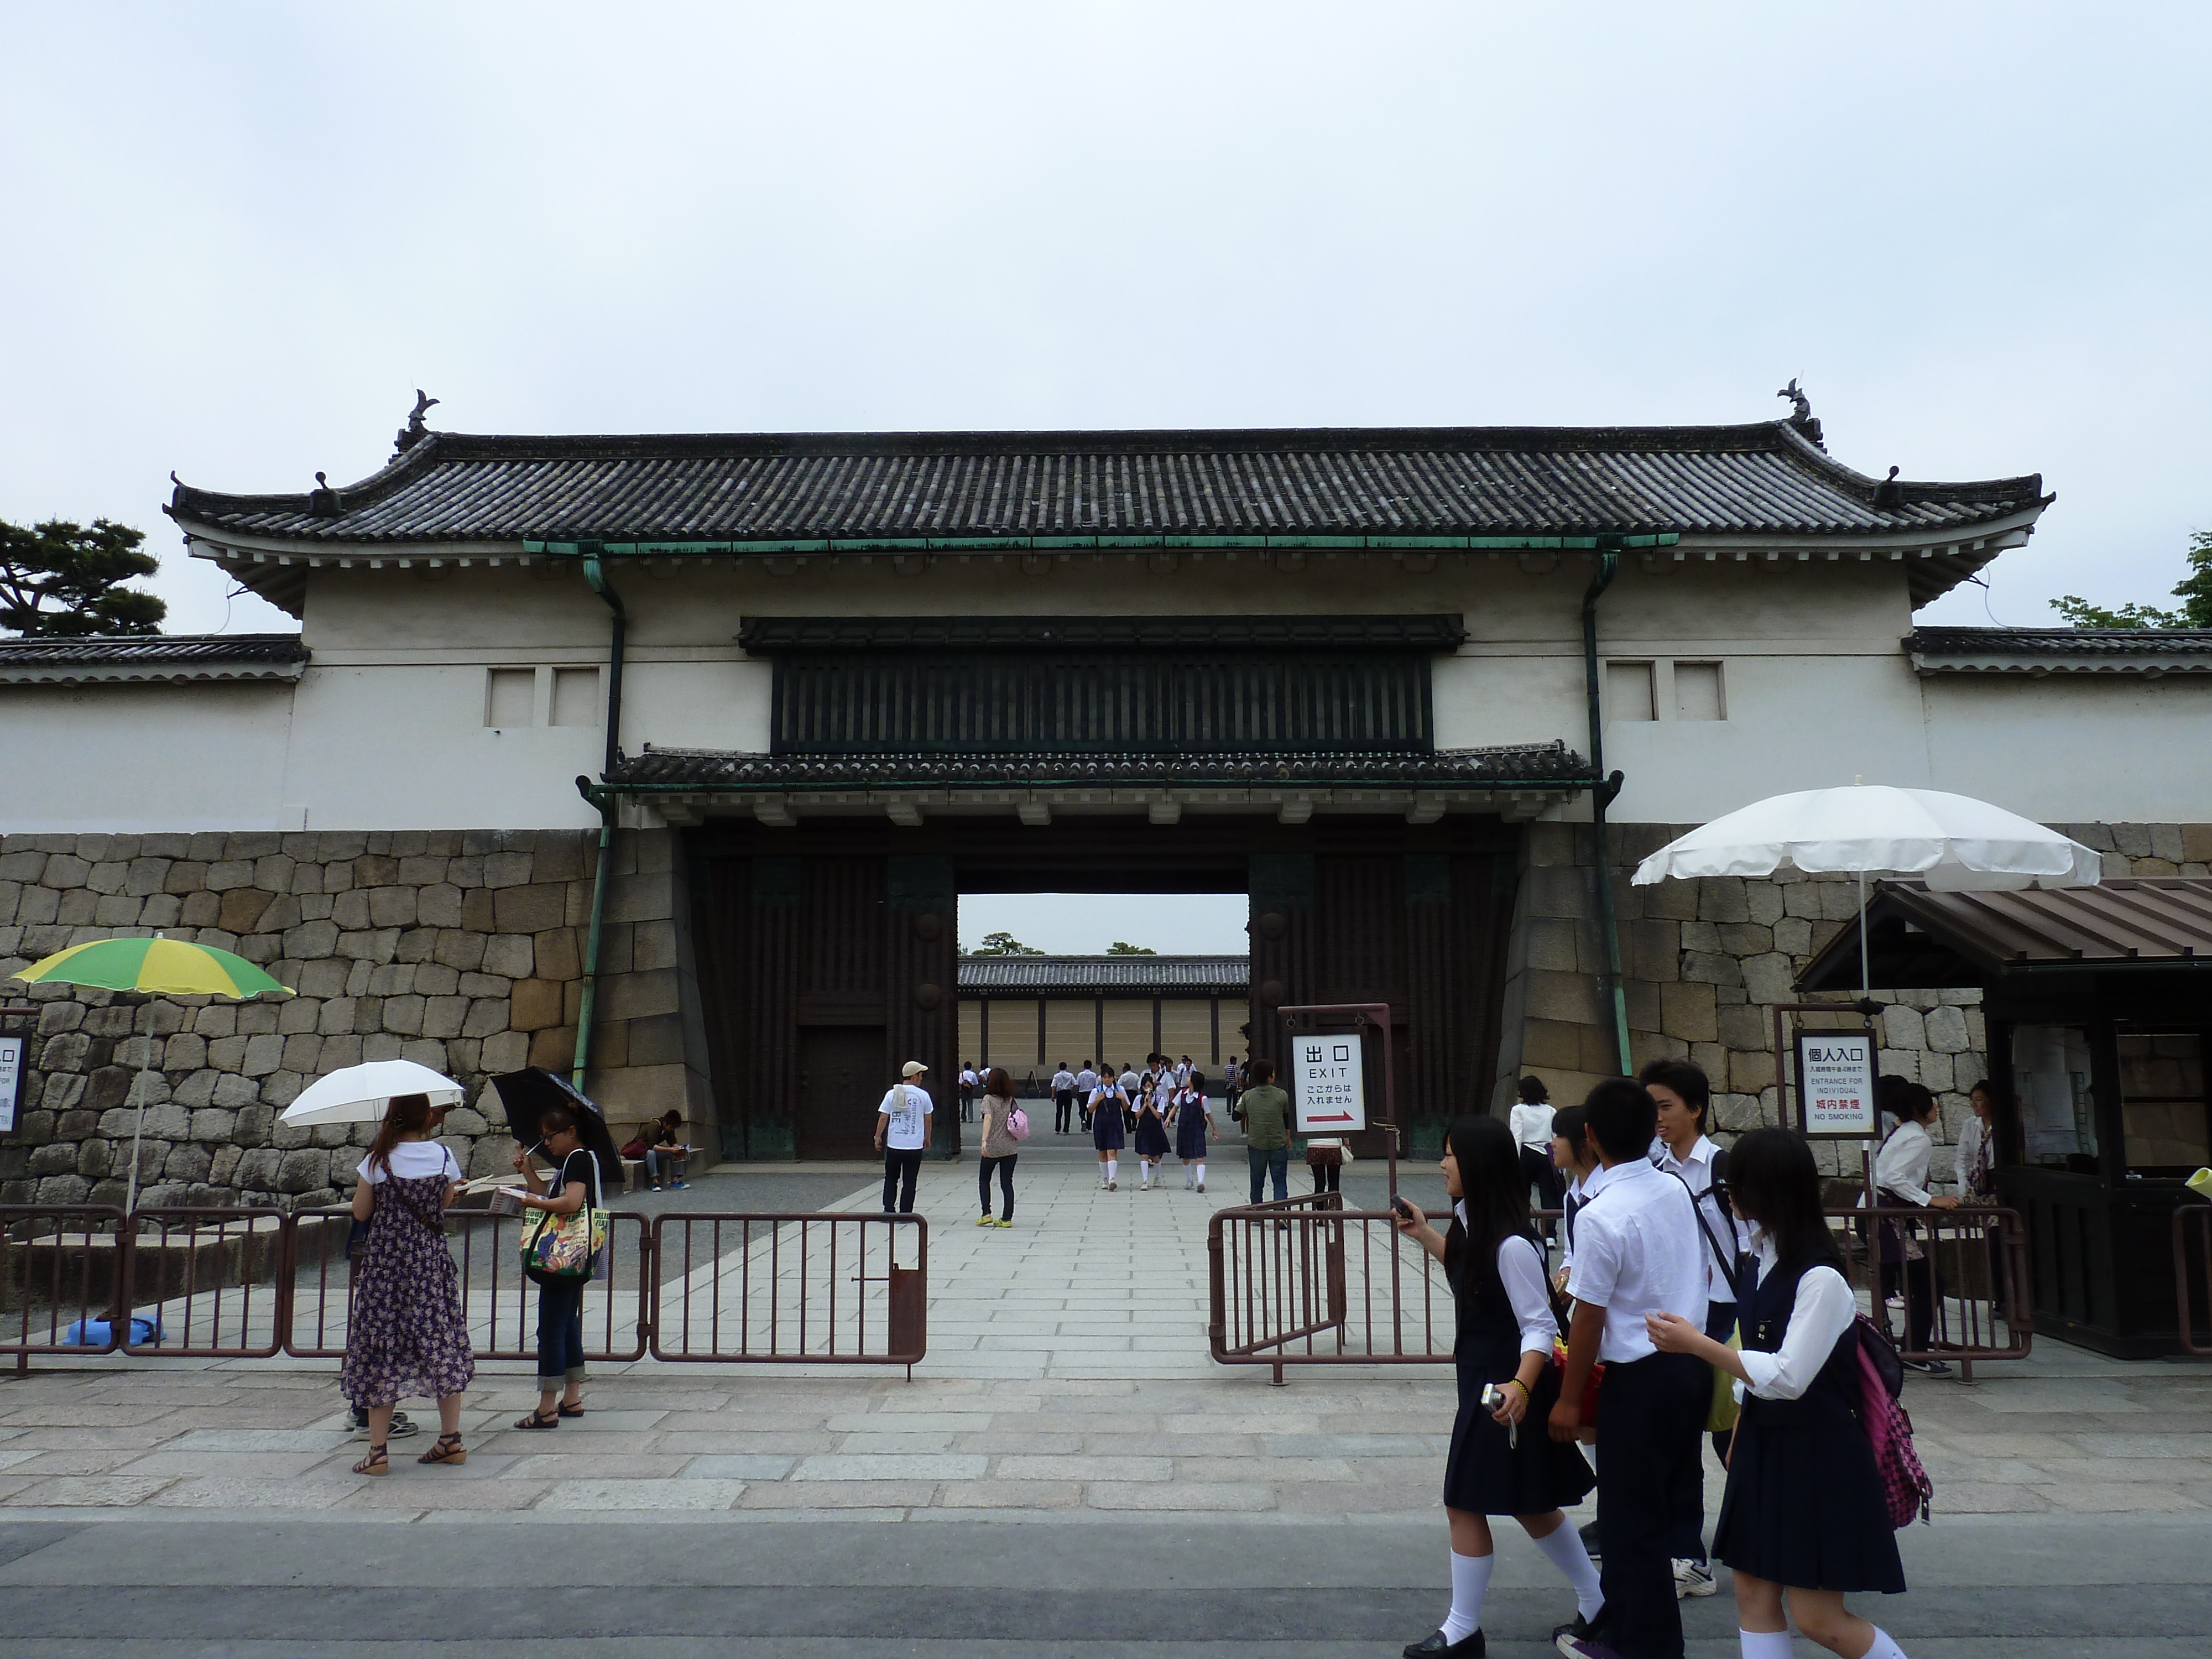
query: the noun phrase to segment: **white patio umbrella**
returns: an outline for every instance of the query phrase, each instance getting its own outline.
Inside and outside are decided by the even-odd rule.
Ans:
[[[1652,884],[1669,877],[1764,876],[1788,867],[1811,873],[1852,872],[1858,877],[1863,989],[1869,976],[1864,921],[1867,875],[1919,875],[1934,891],[1961,891],[2096,885],[2101,871],[2099,854],[2055,830],[1978,799],[1948,793],[1875,784],[1784,793],[1748,805],[1678,838],[1644,860],[1632,878],[1633,884]]]
[[[382,1121],[393,1096],[426,1094],[434,1106],[459,1104],[465,1093],[458,1084],[423,1065],[405,1060],[387,1060],[361,1064],[329,1073],[309,1085],[280,1114],[279,1122],[300,1126]]]

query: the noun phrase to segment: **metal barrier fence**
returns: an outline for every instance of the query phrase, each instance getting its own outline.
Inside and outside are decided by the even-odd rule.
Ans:
[[[1306,1195],[1217,1212],[1209,1226],[1209,1345],[1218,1364],[1270,1365],[1279,1382],[1286,1365],[1450,1364],[1456,1318],[1441,1265],[1398,1231],[1389,1212],[1344,1211],[1336,1194]],[[1891,1330],[1906,1359],[1957,1363],[1967,1381],[1976,1361],[2025,1358],[2032,1344],[2024,1237],[2016,1211],[1965,1208],[1832,1210],[1827,1214],[1854,1289],[1865,1295],[1875,1322]],[[1929,1333],[1924,1347],[1911,1345],[1923,1315]],[[1539,1211],[1534,1218],[1549,1232],[1559,1212]],[[2207,1274],[2212,1279],[2212,1232],[2207,1232]]]
[[[2201,1345],[2197,1339],[2198,1307],[2203,1307],[2212,1315],[2212,1204],[2185,1204],[2174,1210],[2172,1222],[2172,1245],[2177,1299],[2177,1328],[2183,1352],[2197,1356],[2212,1356],[2212,1332]],[[2190,1234],[2195,1233],[2193,1254]]]
[[[863,1213],[725,1215],[663,1213],[653,1222],[652,1249],[662,1269],[654,1288],[651,1350],[656,1360],[755,1363],[915,1364],[926,1354],[927,1225],[922,1216]],[[913,1265],[896,1260],[906,1242]]]
[[[344,1354],[353,1284],[346,1249],[350,1210],[145,1209],[130,1227],[119,1208],[94,1206],[0,1206],[0,1355],[13,1354],[21,1370],[34,1355],[337,1358]],[[586,1356],[590,1359],[907,1365],[926,1357],[927,1230],[923,1218],[850,1214],[647,1214],[614,1211],[601,1275],[586,1285],[584,1302]],[[519,1258],[526,1218],[471,1209],[447,1212],[447,1237],[471,1347],[478,1358],[534,1359],[536,1302]]]

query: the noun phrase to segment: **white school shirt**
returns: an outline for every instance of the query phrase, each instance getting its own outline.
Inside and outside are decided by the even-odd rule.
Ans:
[[[1552,1135],[1552,1127],[1555,1109],[1548,1103],[1516,1103],[1508,1113],[1510,1131],[1516,1143],[1542,1153],[1547,1152]]]
[[[1552,1355],[1559,1329],[1547,1292],[1543,1257],[1534,1242],[1522,1236],[1510,1236],[1499,1242],[1497,1255],[1497,1268],[1519,1326],[1521,1352]],[[1465,1205],[1462,1200],[1453,1206],[1462,1229],[1468,1224]]]
[[[1749,1230],[1724,1212],[1714,1194],[1713,1159],[1721,1149],[1708,1137],[1700,1135],[1686,1158],[1678,1158],[1662,1139],[1654,1164],[1667,1175],[1680,1176],[1697,1198],[1703,1226],[1710,1228],[1710,1242],[1701,1236],[1700,1244],[1708,1270],[1708,1299],[1711,1303],[1734,1304],[1737,1296],[1715,1258],[1713,1247],[1716,1243],[1733,1258],[1749,1247]]]
[[[1141,1080],[1134,1070],[1122,1073],[1118,1080],[1119,1086],[1127,1093],[1133,1096],[1134,1091],[1138,1089]]]
[[[1087,1066],[1077,1074],[1073,1080],[1073,1086],[1080,1092],[1087,1096],[1096,1091],[1101,1080],[1097,1073]]]
[[[1679,1182],[1641,1158],[1595,1171],[1587,1181],[1587,1200],[1577,1216],[1575,1255],[1568,1292],[1578,1302],[1601,1306],[1607,1310],[1598,1358],[1608,1364],[1632,1363],[1656,1353],[1644,1320],[1650,1312],[1673,1312],[1702,1330],[1707,1310],[1706,1248],[1699,1237],[1691,1200]]]
[[[879,1105],[878,1113],[889,1120],[885,1139],[886,1147],[895,1150],[921,1150],[927,1146],[927,1119],[933,1112],[933,1101],[926,1091],[900,1083],[887,1091]]]
[[[1763,1399],[1786,1401],[1802,1398],[1831,1356],[1838,1341],[1853,1324],[1858,1309],[1847,1281],[1835,1268],[1823,1264],[1808,1269],[1798,1282],[1788,1325],[1779,1348],[1771,1354],[1744,1348],[1741,1357],[1750,1391]],[[1759,1243],[1759,1272],[1764,1279],[1778,1266],[1771,1246],[1761,1234]],[[1747,1384],[1739,1380],[1734,1389],[1741,1401]]]
[[[1187,1085],[1191,1070],[1189,1063],[1186,1061],[1178,1061],[1175,1067],[1175,1079],[1178,1086]]]
[[[1913,1206],[1926,1206],[1931,1196],[1927,1188],[1933,1143],[1924,1125],[1907,1121],[1887,1137],[1875,1157],[1873,1173],[1875,1192],[1891,1191]]]
[[[1070,1091],[1077,1087],[1079,1080],[1075,1075],[1071,1073],[1063,1067],[1054,1074],[1050,1086],[1055,1094]]]
[[[1102,1079],[1091,1093],[1085,1103],[1085,1109],[1094,1114],[1109,1105],[1126,1106],[1127,1102],[1118,1085]]]
[[[449,1182],[464,1178],[452,1152],[440,1142],[426,1141],[399,1142],[392,1149],[390,1159],[391,1175],[402,1179],[412,1179],[443,1174]],[[374,1186],[386,1180],[385,1166],[365,1157],[356,1170],[359,1177]]]

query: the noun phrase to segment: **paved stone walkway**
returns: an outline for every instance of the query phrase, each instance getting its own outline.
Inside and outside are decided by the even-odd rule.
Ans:
[[[1171,1162],[1166,1191],[1100,1191],[1087,1154],[1049,1146],[1023,1157],[1014,1230],[976,1228],[974,1164],[925,1169],[921,1206],[932,1225],[930,1356],[909,1382],[901,1373],[651,1363],[604,1368],[589,1388],[590,1414],[545,1434],[506,1428],[532,1395],[527,1364],[486,1363],[467,1399],[468,1466],[422,1469],[404,1460],[384,1480],[354,1478],[331,1363],[124,1361],[0,1380],[0,1510],[22,1519],[201,1518],[282,1510],[300,1517],[758,1520],[1001,1516],[1036,1520],[1434,1518],[1454,1387],[1448,1367],[1297,1370],[1277,1389],[1264,1370],[1216,1366],[1206,1352],[1206,1229],[1213,1209],[1244,1200],[1243,1157],[1214,1164],[1208,1194],[1186,1193]],[[1915,1379],[1907,1395],[1942,1515],[2203,1513],[2212,1499],[2212,1364],[2115,1363],[2044,1340],[2027,1363],[1983,1367],[1978,1385]],[[1380,1172],[1358,1166],[1354,1205],[1379,1202]],[[846,1206],[873,1208],[873,1182]],[[1407,1174],[1417,1202],[1434,1178]],[[428,1442],[394,1443],[403,1459]]]

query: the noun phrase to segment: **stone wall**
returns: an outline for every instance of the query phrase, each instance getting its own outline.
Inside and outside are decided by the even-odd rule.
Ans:
[[[1780,1121],[1772,1045],[1774,1004],[1795,1000],[1794,977],[1856,914],[1857,884],[1852,877],[1711,878],[1632,887],[1628,878],[1641,859],[1692,826],[1614,825],[1607,827],[1633,1056],[1638,1066],[1656,1056],[1692,1059],[1713,1080],[1715,1129],[1731,1132]],[[1542,1076],[1559,1104],[1578,1099],[1596,1079],[1616,1071],[1611,1010],[1601,991],[1604,959],[1590,868],[1591,825],[1538,823],[1529,826],[1508,966],[1505,1016],[1493,1108],[1503,1112],[1519,1074]],[[1987,1071],[1979,990],[1874,993],[1883,1004],[1880,1069],[1923,1083],[1942,1106],[1936,1170],[1948,1178],[1948,1146],[1967,1110],[1966,1092]],[[2212,824],[2076,824],[2054,826],[2104,855],[2106,876],[2212,875]],[[1856,1144],[1820,1142],[1814,1146],[1826,1170],[1857,1175]]]
[[[287,1128],[276,1116],[315,1076],[366,1060],[406,1057],[455,1078],[469,1102],[447,1118],[447,1140],[471,1176],[505,1169],[513,1146],[476,1108],[489,1076],[535,1064],[566,1073],[573,1060],[598,841],[595,830],[156,834],[10,836],[0,842],[0,975],[89,939],[157,933],[234,951],[300,994],[247,1002],[6,984],[0,993],[37,1006],[15,1132],[0,1142],[0,1202],[120,1202],[137,1098],[148,1103],[138,1169],[143,1203],[313,1205],[342,1197],[371,1127]],[[618,1127],[676,1107],[694,1119],[695,1138],[714,1146],[696,1040],[688,1036],[671,833],[623,830],[612,848],[589,1091]],[[138,1066],[156,1066],[133,1097]]]

